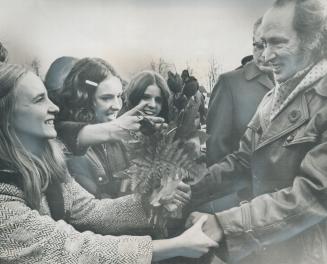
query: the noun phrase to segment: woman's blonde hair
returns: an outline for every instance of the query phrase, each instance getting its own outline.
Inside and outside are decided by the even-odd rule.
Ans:
[[[22,177],[23,189],[26,201],[31,208],[39,210],[40,206],[41,196],[46,189],[50,181],[55,178],[63,182],[66,178],[67,172],[63,153],[60,144],[54,140],[45,141],[44,150],[40,156],[35,156],[25,148],[17,136],[15,130],[11,124],[13,120],[16,97],[19,96],[15,91],[16,83],[28,72],[23,66],[8,64],[1,64],[0,67],[0,150],[0,160],[6,167],[11,169],[18,173]]]

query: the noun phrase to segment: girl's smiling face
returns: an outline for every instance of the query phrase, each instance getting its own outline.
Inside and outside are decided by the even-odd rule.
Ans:
[[[162,100],[163,102],[162,94],[160,89],[157,85],[153,84],[154,85],[149,85],[145,90],[142,98],[140,102],[141,103],[146,103],[145,107],[143,109],[144,114],[147,115],[154,116],[158,116],[160,113],[162,109]]]
[[[94,104],[95,118],[97,123],[101,123],[111,121],[115,119],[118,113],[122,106],[122,101],[121,97],[122,91],[122,84],[118,77],[110,77],[101,82],[98,86],[94,96]]]

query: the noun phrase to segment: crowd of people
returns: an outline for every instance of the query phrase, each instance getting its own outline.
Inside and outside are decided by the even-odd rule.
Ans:
[[[245,264],[276,263],[294,264],[327,263],[327,105],[327,5],[324,0],[277,0],[253,25],[253,55],[242,58],[242,66],[232,71],[221,74],[211,94],[208,109],[198,81],[187,69],[180,74],[169,71],[165,77],[152,70],[140,71],[127,83],[110,63],[101,58],[60,57],[52,63],[44,79],[20,65],[12,64],[6,48],[0,44],[0,263],[151,263],[155,262],[212,264],[233,263]],[[121,171],[129,170],[134,153],[132,143],[139,143],[147,136],[170,128],[172,122],[178,123],[176,137],[199,147],[203,140],[196,132],[206,123],[206,153],[199,151],[193,161],[206,167],[196,183],[179,180],[167,205],[183,209],[183,216],[178,223],[170,223],[174,230],[164,239],[156,237],[153,223],[149,221],[148,197],[134,195],[132,180],[119,177]],[[196,147],[189,150],[197,152]]]

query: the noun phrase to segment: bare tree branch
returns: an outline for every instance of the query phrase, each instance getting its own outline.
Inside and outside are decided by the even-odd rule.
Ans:
[[[215,57],[213,55],[209,60],[209,65],[208,78],[208,82],[209,92],[211,93],[212,90],[214,86],[217,82],[219,77],[222,72],[222,65],[218,63]]]

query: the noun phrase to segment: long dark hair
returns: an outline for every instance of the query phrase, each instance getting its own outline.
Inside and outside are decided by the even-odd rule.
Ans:
[[[24,195],[28,205],[34,209],[39,209],[40,205],[42,192],[45,191],[51,179],[55,178],[62,182],[66,180],[67,171],[61,146],[56,140],[49,140],[45,142],[43,152],[37,157],[24,147],[17,135],[15,129],[11,126],[15,105],[17,95],[15,89],[17,82],[28,72],[23,66],[8,64],[0,64],[0,89],[1,93],[0,100],[0,161],[10,168],[19,173],[22,178]]]
[[[122,82],[122,80],[114,68],[104,60],[100,58],[84,58],[77,61],[67,76],[64,82],[63,89],[59,95],[61,112],[60,110],[59,120],[67,120],[92,123],[95,119],[95,115],[93,105],[94,96],[97,88],[96,85],[109,77],[114,76],[118,77]],[[92,86],[92,82],[96,84]]]
[[[163,101],[162,105],[162,109],[158,116],[163,118],[168,122],[169,110],[169,103],[171,94],[168,86],[166,82],[163,77],[159,74],[153,71],[144,71],[139,73],[134,77],[132,79],[128,85],[124,92],[124,100],[125,98],[124,106],[121,112],[121,114],[131,109],[140,103],[148,86],[153,85],[158,86],[161,91]]]

